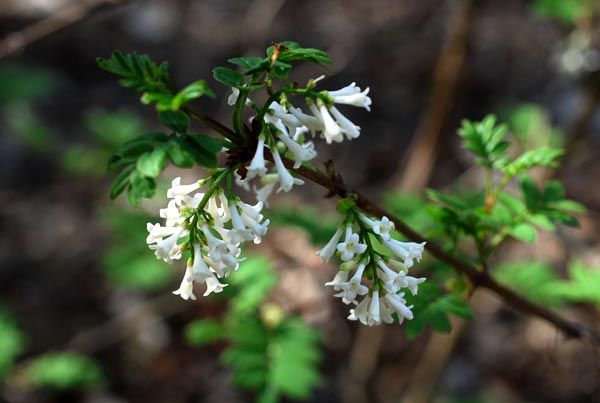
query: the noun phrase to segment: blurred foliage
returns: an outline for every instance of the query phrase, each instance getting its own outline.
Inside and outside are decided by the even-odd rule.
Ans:
[[[0,309],[0,380],[2,380],[8,373],[11,370],[17,356],[23,352],[25,345],[24,335],[23,334],[9,313],[2,309]]]
[[[60,78],[55,74],[49,70],[40,68],[33,68],[15,64],[4,63],[0,65],[0,104],[30,102],[43,98],[59,87],[60,83]]]
[[[586,16],[591,16],[594,11],[594,7],[598,5],[595,0],[535,0],[533,7],[535,14],[542,18],[549,18],[556,19],[564,23],[573,25]]]
[[[55,352],[44,354],[33,359],[27,364],[23,372],[26,384],[33,388],[49,388],[61,390],[74,389],[91,389],[99,387],[103,383],[104,377],[100,368],[92,358],[73,352]]]
[[[600,306],[600,295],[598,291],[600,284],[600,269],[589,268],[578,261],[572,261],[568,267],[568,278],[564,279],[559,276],[554,268],[547,263],[540,261],[525,261],[508,263],[500,265],[494,269],[494,275],[500,282],[520,292],[536,302],[546,305],[556,307],[562,306],[569,302],[574,303],[590,303]]]
[[[407,294],[405,297],[409,306],[414,305],[413,310],[414,318],[405,324],[405,331],[408,338],[413,339],[423,331],[426,325],[430,325],[434,330],[444,333],[449,333],[453,329],[447,314],[452,314],[467,319],[472,319],[473,315],[471,310],[462,296],[456,293],[450,293],[444,294],[440,288],[435,284],[431,282],[427,282],[420,285],[418,295]]]
[[[558,147],[563,144],[563,133],[558,129],[552,126],[550,114],[543,107],[533,104],[520,104],[503,111],[505,116],[518,149],[522,151],[527,149],[544,146]]]
[[[294,226],[305,230],[308,234],[312,243],[316,245],[326,244],[337,227],[337,215],[333,214],[324,214],[320,212],[315,208],[311,206],[305,206],[298,208],[290,205],[277,207],[273,209],[269,212],[269,217],[272,225],[281,226]]]
[[[146,215],[138,212],[116,211],[107,211],[104,215],[104,221],[112,233],[111,243],[104,253],[102,259],[102,264],[110,282],[117,286],[142,290],[154,290],[163,289],[171,280],[173,276],[173,271],[169,269],[165,263],[156,259],[152,254],[148,254],[145,239],[146,234],[138,229],[144,227],[150,218]]]
[[[221,322],[213,319],[203,319],[194,321],[188,324],[185,331],[185,337],[188,343],[197,347],[223,340],[229,345],[221,355],[222,361],[234,369],[233,383],[240,388],[253,390],[258,393],[257,401],[264,403],[275,402],[282,396],[300,399],[308,398],[313,388],[320,383],[317,365],[321,358],[321,354],[319,350],[320,334],[298,318],[285,315],[279,306],[267,301],[269,293],[277,283],[277,275],[266,258],[252,257],[243,262],[239,270],[230,275],[226,294],[229,299],[229,308]]]

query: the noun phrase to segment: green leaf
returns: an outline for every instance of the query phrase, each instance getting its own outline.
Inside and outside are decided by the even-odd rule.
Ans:
[[[240,88],[244,86],[245,81],[243,75],[239,73],[234,70],[224,67],[218,67],[213,69],[213,78],[217,81],[227,86],[231,87]]]
[[[167,162],[167,153],[164,147],[156,148],[151,152],[141,155],[137,161],[136,167],[139,172],[144,176],[154,178],[158,176],[162,171],[165,167]]]
[[[0,309],[0,350],[3,354],[0,354],[0,381],[4,378],[12,367],[17,356],[23,352],[25,345],[24,336],[13,319],[12,316],[2,309]]]
[[[564,154],[564,150],[556,148],[545,147],[541,147],[536,149],[526,151],[516,159],[501,168],[508,176],[514,176],[524,171],[537,167],[543,167],[552,168],[558,166],[558,159]]]
[[[528,298],[535,302],[555,307],[565,304],[564,298],[559,296],[556,292],[556,286],[560,281],[555,271],[550,265],[545,262],[539,261],[523,261],[519,262],[506,263],[495,267],[493,271],[494,277],[502,284],[517,291]]]
[[[480,122],[472,122],[464,119],[458,133],[463,139],[463,147],[475,155],[477,164],[487,168],[501,167],[506,164],[506,152],[509,147],[509,143],[503,139],[508,131],[507,125],[496,125],[496,118],[492,115],[488,115]]]
[[[536,0],[533,5],[534,12],[540,17],[545,18],[552,18],[557,19],[567,24],[574,24],[586,15],[593,14],[594,6],[594,0],[571,0],[567,1],[561,0]]]
[[[239,66],[245,69],[251,69],[255,68],[261,64],[264,60],[264,59],[257,57],[235,57],[237,58],[232,58],[228,60],[231,63]]]
[[[542,199],[542,195],[532,177],[528,175],[522,175],[520,179],[520,184],[522,193],[526,203],[527,208],[532,211],[536,210]]]
[[[34,388],[45,387],[61,390],[74,389],[94,389],[101,385],[104,378],[101,369],[91,358],[72,352],[57,352],[55,353],[48,353],[33,359],[24,371],[26,382]]]
[[[113,183],[110,189],[110,198],[114,200],[117,197],[126,189],[129,184],[130,180],[130,175],[134,168],[132,164],[131,166],[127,167],[118,174]]]
[[[535,243],[537,240],[537,234],[535,229],[532,224],[524,223],[520,223],[510,229],[509,234],[515,238],[524,242],[529,243]]]
[[[193,157],[196,163],[207,168],[213,169],[217,167],[217,158],[215,153],[207,151],[206,149],[198,145],[192,138],[196,136],[183,136],[177,139],[180,143],[181,147],[190,153]]]
[[[241,315],[256,310],[268,295],[277,282],[277,276],[273,268],[268,260],[262,257],[251,257],[244,261],[240,265],[240,270],[233,272],[229,278],[230,283],[235,289],[235,294],[230,301],[231,307],[231,311],[237,315]]]
[[[431,325],[437,332],[449,333],[451,330],[451,325],[447,314],[450,313],[468,319],[472,319],[472,311],[466,303],[459,295],[450,293],[444,295],[439,287],[435,284],[426,282],[420,285],[418,295],[414,296],[410,294],[406,294],[407,305],[414,305],[413,310],[414,318],[405,324],[405,331],[408,338],[413,339],[423,331],[426,325]]]
[[[167,153],[169,158],[173,164],[181,168],[189,168],[193,166],[195,161],[194,156],[191,152],[186,149],[185,146],[179,138],[175,138],[168,143],[167,149]]]
[[[197,135],[190,135],[188,138],[194,142],[194,143],[210,153],[216,153],[221,151],[225,143],[221,140],[207,135],[195,134]]]
[[[190,126],[190,121],[188,116],[185,112],[181,111],[164,111],[159,114],[160,120],[164,125],[172,130],[177,133],[183,134],[187,133]]]
[[[329,64],[333,64],[333,62],[330,58],[327,53],[321,50],[313,48],[303,48],[298,43],[290,41],[285,41],[277,44],[276,46],[278,46],[282,49],[277,58],[277,61],[285,63],[286,62],[301,60],[308,61],[319,65],[323,67]],[[267,49],[267,55],[270,60],[275,51],[275,46],[272,46]]]
[[[199,347],[212,343],[224,337],[224,329],[222,325],[216,321],[211,319],[204,319],[202,320],[196,320],[188,324],[185,329],[185,338],[188,344]]]
[[[202,96],[206,96],[215,97],[214,92],[209,88],[204,80],[199,80],[191,84],[190,84],[176,94],[172,99],[169,106],[173,110],[178,110],[182,106]]]

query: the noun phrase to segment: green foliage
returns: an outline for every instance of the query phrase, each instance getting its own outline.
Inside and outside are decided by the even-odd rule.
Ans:
[[[189,344],[199,347],[214,342],[222,340],[228,343],[228,347],[222,352],[221,360],[233,368],[233,383],[238,387],[256,391],[260,402],[277,402],[280,396],[302,399],[308,398],[312,389],[319,384],[317,365],[321,357],[319,350],[320,334],[297,318],[285,316],[280,307],[274,304],[266,302],[270,292],[277,282],[277,275],[266,258],[253,257],[244,261],[239,269],[229,277],[229,285],[223,293],[229,296],[229,309],[222,323],[209,319],[196,320],[186,327],[185,338]]]
[[[54,91],[60,85],[60,79],[57,75],[50,71],[45,69],[33,68],[15,64],[4,63],[0,65],[0,104],[15,103],[27,103],[35,101],[48,95]]]
[[[145,238],[146,234],[140,230],[150,218],[143,214],[127,212],[108,212],[103,220],[112,232],[112,241],[102,257],[103,268],[110,282],[116,286],[141,290],[154,290],[163,289],[173,277],[173,272],[169,270],[166,264],[156,259],[153,255],[148,253]]]
[[[526,151],[514,160],[502,167],[501,170],[509,176],[512,177],[524,171],[538,167],[555,168],[558,164],[558,159],[563,155],[564,151],[560,149],[546,147],[542,147]]]
[[[5,377],[12,367],[17,356],[23,352],[25,345],[24,335],[23,334],[11,316],[4,310],[0,309],[0,380]]]
[[[267,58],[253,57],[241,57],[229,59],[229,62],[240,67],[244,70],[242,75],[256,75],[265,72],[271,73],[274,77],[282,79],[287,78],[292,68],[292,62],[299,61],[308,61],[319,65],[323,67],[333,63],[326,52],[317,49],[301,47],[297,42],[286,41],[267,48]],[[216,80],[228,86],[240,88],[243,84],[243,76],[230,69],[220,67],[212,71],[213,75]],[[277,49],[278,54],[276,58],[272,58]]]
[[[217,321],[210,319],[204,319],[202,320],[196,320],[189,323],[185,329],[185,338],[188,344],[197,347],[201,347],[205,345],[219,340],[224,337],[224,330],[222,325]]]
[[[438,286],[429,282],[420,285],[418,295],[414,296],[409,293],[405,296],[408,305],[414,305],[412,310],[415,318],[405,323],[405,331],[408,338],[413,339],[417,336],[429,325],[438,332],[449,333],[452,328],[448,316],[450,313],[466,319],[472,319],[472,313],[470,308],[465,301],[460,295],[453,293],[444,294]]]
[[[302,229],[306,231],[310,237],[312,244],[319,245],[327,243],[331,237],[331,234],[335,232],[338,224],[337,216],[324,216],[311,206],[297,208],[291,206],[283,206],[271,211],[269,217],[271,221],[271,225],[290,226],[294,226]]]
[[[159,65],[152,61],[148,55],[139,55],[135,53],[125,54],[116,50],[109,59],[97,58],[97,64],[103,69],[121,77],[120,84],[124,87],[129,88],[142,93],[141,102],[145,104],[155,103],[157,111],[177,110],[189,102],[202,96],[215,96],[203,80],[195,81],[174,95],[172,88],[172,82],[168,72],[168,63],[164,62]]]
[[[24,374],[27,384],[34,388],[49,388],[61,390],[74,389],[91,389],[96,388],[102,384],[104,377],[100,368],[92,358],[72,352],[57,352],[55,353],[48,353],[33,359],[25,368]]]
[[[549,264],[539,261],[525,261],[523,262],[514,262],[500,265],[494,269],[494,276],[503,284],[518,291],[532,300],[547,306],[560,307],[568,303],[592,303],[600,306],[600,295],[598,291],[600,284],[600,269],[587,268],[580,261],[574,261],[569,264],[568,279],[561,278]]]
[[[544,146],[552,146],[554,147],[562,145],[562,134],[560,130],[552,126],[550,114],[540,106],[533,104],[520,104],[516,106],[508,109],[505,113],[508,123],[511,128],[511,132],[520,150]]]
[[[567,24],[574,24],[584,16],[592,14],[594,9],[595,1],[593,0],[536,0],[533,5],[533,10],[539,17],[556,19]]]
[[[159,132],[150,132],[124,143],[110,159],[108,165],[110,169],[121,168],[121,172],[116,176],[110,191],[110,196],[112,200],[127,189],[130,204],[138,205],[142,198],[149,198],[154,195],[156,186],[155,178],[159,175],[166,166],[168,161],[179,167],[188,168],[196,164],[209,168],[215,168],[217,163],[215,150],[223,144],[217,140],[205,135],[169,135]],[[182,121],[176,118],[177,112],[172,112],[168,121],[169,125],[183,129]],[[162,116],[167,120],[166,114]]]
[[[463,139],[463,147],[476,156],[477,164],[487,168],[502,167],[506,162],[505,153],[509,147],[509,143],[504,140],[509,128],[504,124],[500,125],[496,125],[496,118],[492,115],[488,115],[480,122],[472,122],[464,119],[458,133]]]

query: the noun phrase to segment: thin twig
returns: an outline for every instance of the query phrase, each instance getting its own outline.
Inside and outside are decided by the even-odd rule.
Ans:
[[[97,9],[106,5],[117,5],[127,0],[88,0],[86,1],[76,1],[57,12],[18,31],[13,32],[4,37],[0,42],[0,58],[5,57],[21,49],[30,44],[77,22],[81,20]]]
[[[583,325],[572,322],[541,306],[535,304],[511,290],[498,283],[486,272],[479,271],[473,266],[444,251],[438,244],[425,238],[402,221],[364,196],[348,187],[341,182],[335,181],[324,175],[305,167],[293,169],[294,162],[286,158],[282,160],[286,166],[301,176],[325,188],[340,197],[354,196],[356,200],[356,205],[365,213],[378,217],[386,216],[393,221],[397,230],[413,242],[426,242],[425,248],[435,257],[468,277],[474,286],[485,288],[492,291],[499,296],[509,305],[521,312],[538,317],[550,323],[561,331],[565,336],[589,341],[600,345],[600,333]],[[267,153],[265,157],[271,159],[271,155]]]

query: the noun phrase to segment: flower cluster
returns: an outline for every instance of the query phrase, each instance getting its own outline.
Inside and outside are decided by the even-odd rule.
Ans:
[[[355,139],[360,136],[360,127],[354,124],[339,111],[335,105],[340,104],[362,107],[370,111],[371,100],[368,87],[364,91],[354,83],[335,91],[308,92],[314,97],[307,97],[306,102],[309,114],[305,113],[302,109],[294,106],[285,98],[280,102],[272,102],[268,107],[268,111],[264,116],[264,130],[260,135],[253,158],[247,166],[247,173],[244,179],[238,177],[236,183],[250,191],[249,182],[258,176],[263,186],[259,188],[253,187],[257,200],[265,202],[279,183],[278,191],[288,192],[296,185],[302,185],[303,181],[292,176],[285,166],[281,158],[280,149],[285,149],[294,163],[294,168],[298,168],[303,162],[312,160],[317,155],[313,141],[307,140],[308,132],[314,137],[318,134],[329,143]],[[268,172],[264,154],[265,147],[269,149],[274,162],[274,169]],[[235,104],[240,90],[234,89],[229,99],[229,104]],[[322,77],[310,82],[309,88],[315,85]]]
[[[180,286],[174,293],[185,299],[196,299],[193,290],[193,284],[205,282],[206,286],[205,297],[213,292],[217,293],[222,291],[225,285],[218,280],[226,277],[233,271],[237,270],[239,266],[240,245],[244,242],[251,240],[258,244],[267,232],[269,222],[261,213],[263,203],[259,202],[255,205],[249,205],[236,198],[227,198],[221,189],[215,190],[211,193],[196,192],[203,185],[203,181],[185,185],[181,184],[180,178],[175,178],[166,196],[170,199],[166,208],[160,209],[160,217],[165,219],[165,225],[147,223],[148,236],[146,240],[150,248],[154,250],[157,258],[169,263],[182,258],[185,251],[189,250],[191,256],[188,260],[186,271]]]
[[[328,243],[317,254],[325,263],[336,253],[343,262],[340,269],[332,281],[325,283],[339,293],[335,294],[346,304],[355,306],[350,310],[349,320],[357,320],[366,325],[372,326],[384,323],[394,323],[394,312],[400,324],[405,319],[413,319],[412,306],[408,306],[403,289],[407,289],[415,296],[418,291],[418,285],[426,279],[408,276],[408,269],[421,259],[425,243],[402,242],[392,238],[390,234],[394,229],[394,224],[386,217],[376,220],[354,211],[344,226],[339,228]],[[393,257],[389,257],[375,251],[372,246],[372,236],[387,248]],[[362,283],[364,278],[370,283],[370,287]],[[364,297],[361,301],[357,301],[357,297]]]

